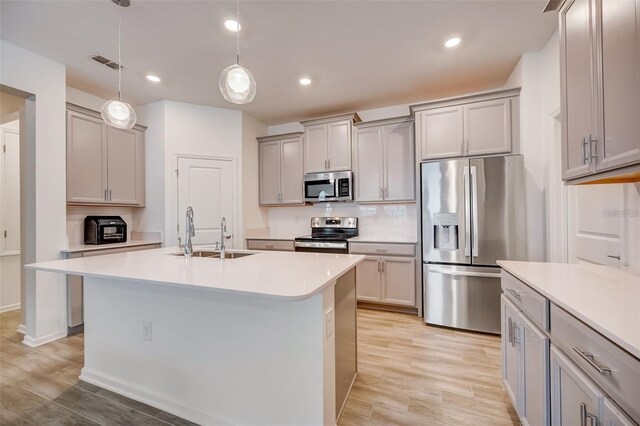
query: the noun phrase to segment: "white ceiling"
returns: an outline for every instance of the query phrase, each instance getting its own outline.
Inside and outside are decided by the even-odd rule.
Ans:
[[[123,98],[135,105],[166,99],[243,110],[267,124],[295,121],[324,114],[352,111],[437,98],[502,86],[522,53],[541,49],[558,25],[555,13],[541,14],[545,0],[384,1],[241,1],[241,63],[253,73],[258,85],[256,97],[250,105],[235,106],[224,101],[218,89],[218,78],[222,69],[235,62],[235,34],[224,29],[223,22],[235,16],[235,1],[164,1],[132,0],[130,8],[122,9],[123,41]],[[67,85],[107,98],[112,98],[117,84],[117,72],[92,61],[92,54],[99,53],[117,62],[116,26],[118,9],[110,0],[56,1],[20,1],[2,1],[0,31],[3,39],[67,65]],[[451,35],[462,36],[463,44],[448,52],[441,44]],[[143,78],[148,73],[155,73],[164,79],[158,86]],[[298,79],[303,75],[311,77],[314,83],[308,87],[299,86]]]

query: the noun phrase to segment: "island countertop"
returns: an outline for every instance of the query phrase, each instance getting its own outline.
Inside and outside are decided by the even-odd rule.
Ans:
[[[366,256],[358,255],[342,255],[317,253],[267,252],[253,252],[253,255],[235,259],[187,258],[174,255],[180,251],[175,247],[155,249],[92,257],[51,261],[25,265],[27,269],[84,276],[149,283],[238,294],[242,294],[289,300],[299,300],[309,298],[323,289],[363,260]],[[247,252],[240,250],[229,250],[229,252]]]
[[[629,268],[619,268],[613,266],[578,264],[508,261],[497,262],[502,268],[534,289],[554,303],[606,337],[640,360],[640,272]]]

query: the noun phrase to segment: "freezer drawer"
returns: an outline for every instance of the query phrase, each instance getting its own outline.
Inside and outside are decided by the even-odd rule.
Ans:
[[[500,299],[501,293],[500,268],[423,264],[423,274],[425,294],[424,301],[424,317],[426,323],[496,334],[500,334]]]

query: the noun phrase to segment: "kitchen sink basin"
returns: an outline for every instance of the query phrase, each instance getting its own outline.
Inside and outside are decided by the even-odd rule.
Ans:
[[[221,255],[220,251],[206,250],[194,250],[192,257],[205,258],[216,258],[220,259]],[[225,259],[235,259],[253,255],[257,253],[228,252],[227,252],[225,254]],[[175,256],[184,256],[183,252],[172,254]]]

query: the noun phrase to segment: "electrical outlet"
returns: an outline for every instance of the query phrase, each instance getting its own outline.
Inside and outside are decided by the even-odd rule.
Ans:
[[[334,313],[333,308],[329,308],[325,313],[325,327],[326,339],[330,338],[331,337],[333,333],[334,323]]]
[[[152,325],[151,321],[142,320],[142,339],[146,341],[151,341],[152,339]]]

